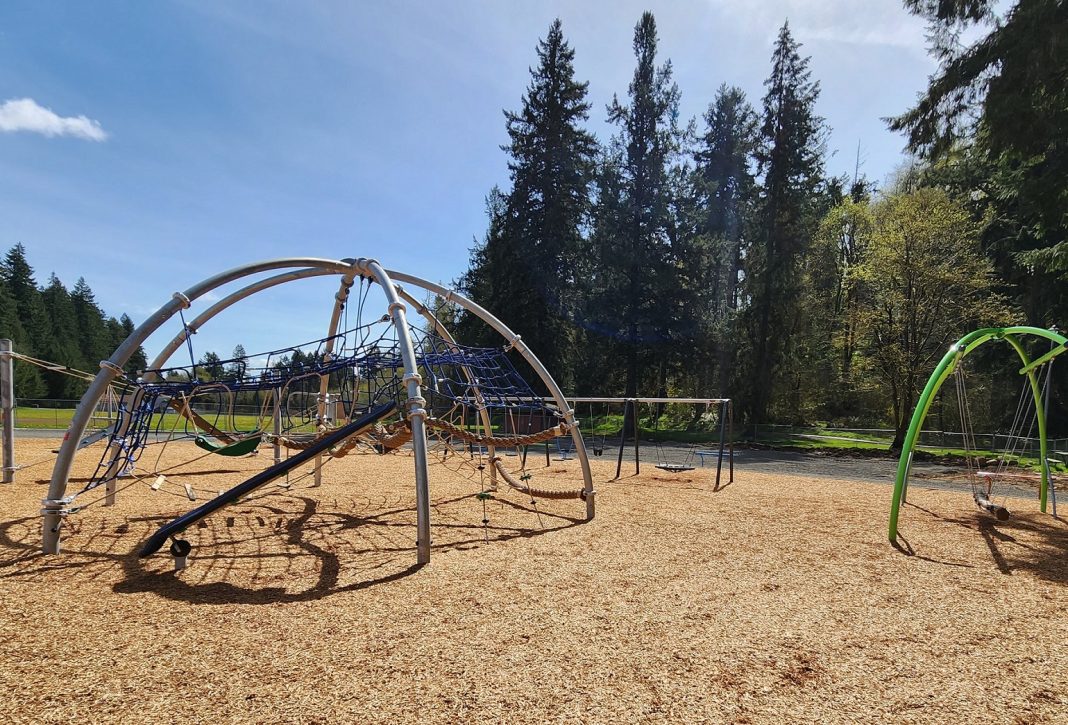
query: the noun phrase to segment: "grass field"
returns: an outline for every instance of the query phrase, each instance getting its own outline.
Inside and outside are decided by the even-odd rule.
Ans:
[[[758,442],[764,446],[805,450],[820,450],[847,453],[852,451],[861,454],[889,450],[891,438],[831,429],[816,429],[811,433],[792,433],[762,434]],[[670,442],[695,445],[707,448],[718,445],[719,429],[687,430],[683,428],[667,429],[655,425],[651,419],[642,419],[640,428],[642,440],[649,443]],[[22,428],[51,429],[63,429],[70,425],[74,409],[60,409],[17,407],[16,412],[16,426]],[[622,413],[578,419],[580,427],[588,439],[600,442],[614,440],[617,446],[619,433],[623,423]],[[269,426],[270,421],[255,415],[236,414],[231,416],[223,415],[218,418],[220,427],[248,432]],[[195,432],[176,412],[167,412],[160,427],[163,431]],[[934,456],[963,458],[967,453],[961,448],[935,446],[918,446],[919,450]],[[1019,464],[1024,468],[1037,471],[1040,465],[1037,458],[1019,457]],[[112,422],[101,415],[92,421],[90,428],[105,428]],[[1050,470],[1056,473],[1068,473],[1068,462],[1053,462]],[[978,450],[978,455],[993,459],[997,459],[1001,452]],[[312,430],[313,426],[305,425],[294,432],[306,432]],[[204,414],[211,423],[216,421],[215,414]]]
[[[592,460],[597,486],[597,518],[585,523],[581,501],[531,501],[514,491],[479,500],[482,473],[456,459],[431,471],[433,562],[415,568],[412,463],[408,457],[355,455],[327,464],[320,489],[296,478],[214,516],[186,534],[194,547],[188,569],[175,573],[166,554],[139,560],[138,547],[158,525],[266,466],[268,456],[221,460],[183,443],[148,450],[114,508],[92,505],[67,520],[61,556],[40,556],[40,504],[48,471],[25,471],[0,495],[0,708],[9,723],[104,721],[535,723],[718,722],[733,723],[1064,722],[1068,706],[1068,651],[1064,646],[1064,614],[1068,600],[1068,527],[1021,500],[1004,524],[978,513],[967,493],[914,486],[902,519],[902,550],[885,541],[889,486],[801,475],[787,463],[778,474],[739,473],[736,481],[715,491],[711,468],[673,475],[652,469],[611,483],[612,463]],[[557,462],[533,470],[536,484],[565,487],[577,481],[577,462]],[[29,461],[57,441],[18,439],[18,456]],[[79,488],[96,460],[88,450],[74,471]],[[146,485],[160,469],[172,469],[159,492]],[[187,500],[184,483],[196,489],[198,503]]]

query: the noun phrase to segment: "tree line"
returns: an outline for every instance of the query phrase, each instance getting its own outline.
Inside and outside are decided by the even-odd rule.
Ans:
[[[108,315],[100,308],[90,287],[84,278],[79,278],[70,291],[53,273],[45,286],[38,285],[22,244],[16,244],[6,254],[0,264],[0,337],[11,339],[16,352],[77,370],[96,374],[100,360],[106,360],[134,329],[134,323],[125,313],[117,318]],[[83,380],[58,372],[49,371],[22,361],[16,361],[14,368],[15,394],[17,398],[78,399],[88,385]],[[144,369],[147,363],[143,349],[139,348],[126,365],[128,373]]]
[[[646,11],[634,29],[635,70],[625,96],[615,96],[604,113],[617,132],[601,143],[586,127],[592,110],[559,19],[536,47],[537,60],[519,110],[505,112],[510,188],[492,188],[487,198],[488,229],[476,243],[458,286],[514,328],[566,389],[580,395],[732,396],[748,423],[825,421],[857,425],[893,425],[901,437],[922,386],[949,343],[973,328],[995,324],[1054,325],[1068,311],[1064,158],[1066,94],[1062,80],[1066,64],[1064,3],[1047,0],[1018,4],[999,19],[987,0],[933,3],[908,0],[907,9],[926,18],[943,67],[915,108],[888,123],[908,133],[913,155],[884,190],[862,176],[836,177],[825,172],[827,127],[817,110],[820,87],[786,22],[771,49],[769,73],[757,107],[736,86],[721,85],[701,119],[686,121],[679,114],[680,94],[669,59],[660,62],[655,17]],[[1003,396],[1016,396],[1016,376],[1009,361],[985,360],[978,374],[980,426],[1002,423]],[[493,335],[468,314],[444,311],[461,337],[493,343]],[[990,32],[972,58],[955,40],[963,26],[985,24]],[[1064,411],[1063,380],[1054,404]]]
[[[774,42],[762,97],[754,103],[741,88],[722,83],[699,119],[681,119],[671,60],[660,60],[655,17],[644,12],[633,31],[633,80],[602,112],[616,132],[601,141],[585,127],[594,111],[559,19],[536,45],[536,61],[519,110],[505,112],[509,186],[490,190],[486,200],[488,226],[456,285],[518,332],[568,392],[578,395],[676,395],[733,398],[745,421],[894,426],[900,438],[925,380],[951,341],[979,326],[1012,323],[1050,327],[1068,314],[1068,84],[1068,4],[1057,0],[1022,0],[1002,10],[991,0],[905,0],[905,10],[924,17],[939,69],[915,105],[887,123],[906,135],[911,155],[884,189],[858,173],[835,177],[825,171],[827,126],[817,109],[821,87],[786,22]],[[53,275],[39,287],[20,244],[0,263],[0,335],[13,338],[18,351],[91,372],[134,328],[129,317],[107,317],[82,278],[70,291]],[[974,375],[976,426],[991,430],[1009,421],[1019,379],[1009,356],[980,350]],[[80,381],[20,364],[15,370],[18,397],[76,398],[84,387]],[[467,344],[500,344],[481,322],[446,304],[436,311]],[[238,345],[229,364],[206,352],[197,371],[210,380],[242,375],[246,354]],[[1066,421],[1068,390],[1063,374],[1054,383],[1052,420]],[[939,401],[933,413],[953,428],[952,401]],[[134,372],[147,364],[141,350],[126,366]],[[961,44],[961,32],[978,29],[974,44]]]

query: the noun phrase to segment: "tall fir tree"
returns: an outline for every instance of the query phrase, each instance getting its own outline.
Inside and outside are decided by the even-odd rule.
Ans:
[[[643,368],[660,343],[670,340],[673,320],[679,306],[670,274],[671,252],[668,231],[671,224],[670,165],[680,146],[678,119],[679,91],[673,80],[670,60],[656,67],[657,34],[653,13],[645,12],[635,27],[633,42],[637,65],[628,89],[629,101],[625,106],[615,97],[608,109],[609,121],[620,126],[620,146],[624,151],[620,168],[623,185],[623,218],[611,223],[621,234],[604,259],[608,264],[605,274],[610,280],[617,317],[621,322],[620,338],[624,344],[625,376],[624,392],[628,396],[636,395],[644,373]]]
[[[799,56],[800,45],[793,38],[785,22],[779,33],[772,56],[772,73],[765,82],[767,91],[763,101],[763,116],[757,158],[762,180],[755,242],[747,259],[746,279],[749,298],[748,323],[751,367],[746,388],[748,418],[751,425],[767,419],[774,390],[774,378],[788,356],[786,343],[790,338],[790,327],[799,321],[791,316],[788,302],[798,297],[801,278],[801,266],[819,218],[818,190],[822,181],[824,124],[814,109],[820,85],[811,79],[809,59]]]
[[[21,350],[22,345],[27,342],[27,335],[21,323],[16,302],[9,292],[6,282],[0,276],[0,337],[12,340],[16,346],[16,350]]]
[[[31,348],[28,336],[19,318],[16,302],[8,292],[6,283],[0,276],[0,338],[11,339],[15,352],[31,353]],[[38,398],[47,394],[40,368],[23,361],[15,360],[13,364],[14,391],[16,398]]]
[[[1016,295],[1029,323],[1043,326],[1063,322],[1068,307],[1068,216],[1068,90],[1068,4],[1062,0],[1018,0],[1009,4],[985,0],[905,0],[906,8],[927,21],[932,52],[941,64],[914,108],[889,121],[892,129],[907,133],[910,148],[931,164],[926,182],[950,190],[983,226],[983,249],[994,262],[1004,291]],[[974,39],[971,43],[961,41],[964,30]]]
[[[41,354],[51,337],[46,314],[42,305],[41,294],[34,277],[34,272],[27,259],[25,247],[20,243],[11,248],[0,265],[0,277],[13,301],[23,330],[26,333],[21,352],[37,355]]]
[[[572,386],[576,329],[573,323],[577,261],[584,248],[583,228],[587,225],[596,141],[581,125],[588,119],[587,84],[575,80],[574,51],[563,37],[561,21],[555,20],[537,47],[538,65],[531,70],[531,79],[518,112],[505,112],[510,143],[502,148],[508,153],[511,187],[500,207],[490,200],[491,224],[484,246],[474,255],[466,283],[477,298],[492,302],[494,313],[524,338],[564,387]]]
[[[109,356],[112,351],[111,337],[107,329],[105,315],[95,300],[95,296],[84,278],[79,278],[70,293],[71,302],[73,306],[78,326],[78,345],[85,365],[90,366]]]
[[[625,183],[622,170],[624,153],[617,138],[599,152],[594,181],[594,201],[588,253],[584,256],[580,269],[584,282],[580,295],[580,325],[586,332],[587,343],[583,354],[584,364],[577,372],[577,389],[590,394],[605,394],[623,389],[624,381],[617,376],[622,368],[618,363],[625,350],[625,321],[620,314],[620,289],[622,281],[618,263],[626,214]]]
[[[90,370],[89,363],[84,359],[79,344],[79,322],[70,294],[60,280],[53,274],[50,278],[48,286],[42,291],[42,298],[49,322],[50,336],[47,344],[41,356],[53,362],[77,369]],[[69,399],[79,397],[84,387],[80,381],[59,373],[45,373],[49,398]]]
[[[497,310],[507,297],[509,288],[507,275],[500,273],[516,265],[512,257],[513,249],[508,243],[506,235],[507,199],[499,187],[494,186],[486,197],[485,204],[488,227],[483,239],[474,243],[470,253],[468,268],[456,282],[457,287],[488,310]],[[495,345],[492,331],[476,316],[463,312],[456,318],[454,332],[458,338],[468,344]]]
[[[748,242],[748,226],[751,220],[755,184],[753,168],[757,139],[757,117],[741,89],[723,84],[718,90],[704,117],[706,126],[695,153],[695,193],[701,212],[697,233],[709,239],[713,246],[714,264],[706,284],[710,286],[712,325],[710,340],[714,353],[718,393],[725,396],[730,389],[736,349],[735,320],[739,304],[739,287],[742,263]]]
[[[148,365],[147,357],[143,346],[140,346],[133,352],[124,368],[128,375],[136,375],[139,371],[143,371]],[[133,333],[136,327],[132,320],[128,315],[124,313],[120,316],[119,321],[122,329],[123,337],[113,346],[116,347]]]
[[[508,196],[508,241],[519,251],[520,277],[527,285],[512,288],[509,305],[515,310],[517,323],[523,316],[520,310],[527,309],[526,331],[517,329],[544,358],[544,362],[565,387],[572,387],[576,330],[573,322],[578,260],[584,251],[583,229],[587,224],[590,205],[590,190],[597,147],[594,137],[581,126],[587,121],[590,105],[586,100],[588,84],[575,80],[574,51],[563,37],[561,22],[557,18],[537,48],[538,63],[518,113],[506,112],[510,144],[503,149],[509,154],[512,189]]]

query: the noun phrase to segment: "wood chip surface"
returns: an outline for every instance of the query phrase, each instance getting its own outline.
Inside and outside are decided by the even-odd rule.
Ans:
[[[113,507],[93,505],[67,519],[61,555],[41,555],[39,511],[52,467],[47,462],[18,472],[17,483],[0,487],[0,712],[5,723],[72,722],[400,723],[695,722],[773,723],[1068,722],[1068,526],[1039,512],[1036,499],[1012,499],[1012,519],[1000,524],[977,510],[966,492],[913,488],[901,519],[909,554],[885,540],[890,488],[883,484],[803,477],[786,465],[775,475],[738,472],[734,483],[715,491],[713,467],[671,475],[646,465],[641,475],[610,482],[615,462],[594,458],[598,516],[586,523],[582,501],[531,501],[519,492],[501,490],[484,504],[476,496],[482,474],[454,460],[431,470],[433,549],[431,565],[416,568],[413,466],[409,456],[353,455],[327,464],[318,489],[305,477],[286,488],[275,484],[185,532],[193,547],[188,569],[175,573],[169,553],[138,559],[138,548],[158,526],[270,464],[269,448],[252,458],[207,457],[172,471],[160,491],[150,491],[153,473],[204,453],[186,443],[148,449]],[[533,485],[577,486],[578,464],[532,458]],[[59,441],[16,440],[19,461],[45,458]],[[96,447],[77,459],[71,491],[83,487],[101,453]],[[184,482],[196,489],[198,502],[187,500]],[[78,498],[79,505],[101,497],[96,490]]]

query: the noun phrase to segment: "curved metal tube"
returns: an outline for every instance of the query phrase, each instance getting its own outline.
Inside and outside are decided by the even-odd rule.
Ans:
[[[897,542],[900,508],[907,494],[907,482],[917,438],[927,414],[940,387],[964,357],[978,347],[991,340],[1005,340],[1011,345],[1020,357],[1024,365],[1020,372],[1028,376],[1036,407],[1036,413],[1039,423],[1040,446],[1043,462],[1043,471],[1040,486],[1040,510],[1045,513],[1048,493],[1048,466],[1045,462],[1046,446],[1045,434],[1046,424],[1040,393],[1034,373],[1034,365],[1015,337],[1026,335],[1035,336],[1046,339],[1060,346],[1038,360],[1047,361],[1068,350],[1068,339],[1054,331],[1024,326],[1004,328],[982,328],[964,336],[948,350],[930,377],[917,402],[903,445],[897,469],[889,522],[889,538],[892,543]]]
[[[455,291],[411,275],[391,270],[387,273],[392,279],[419,287],[438,295],[447,302],[454,302],[477,316],[505,338],[522,356],[531,366],[564,414],[564,418],[570,428],[576,454],[581,466],[586,496],[587,520],[592,520],[595,514],[594,493],[591,471],[584,442],[575,420],[573,411],[560,388],[544,366],[519,336],[500,320],[476,303]]]
[[[143,322],[121,343],[108,360],[101,362],[101,369],[80,400],[58,453],[49,486],[48,497],[43,501],[42,546],[44,553],[58,553],[60,549],[59,534],[67,503],[66,488],[78,442],[83,436],[95,406],[131,356],[145,340],[180,309],[187,308],[191,302],[212,290],[241,278],[267,271],[296,267],[312,267],[343,274],[359,263],[346,264],[340,261],[303,257],[295,257],[263,261],[230,269],[194,285],[182,293],[177,293]]]
[[[288,272],[255,282],[234,292],[215,303],[187,324],[186,327],[190,333],[194,333],[215,316],[236,303],[259,292],[275,286],[300,279],[335,274],[334,270],[318,268],[309,268],[292,272]],[[174,337],[148,365],[147,369],[158,369],[163,367],[169,359],[187,339],[187,331],[184,329]]]

